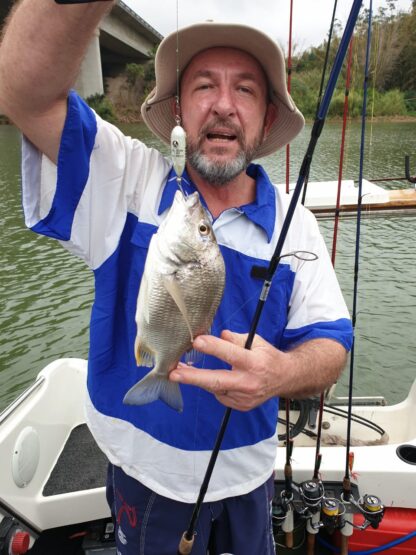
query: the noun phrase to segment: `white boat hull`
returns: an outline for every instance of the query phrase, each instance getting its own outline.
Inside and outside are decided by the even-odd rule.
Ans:
[[[50,364],[41,371],[34,385],[0,415],[0,515],[11,512],[36,533],[66,525],[108,518],[110,514],[105,497],[105,479],[100,487],[47,496],[43,493],[56,464],[73,430],[85,424],[84,411],[87,364],[83,359],[60,359]],[[406,400],[393,406],[366,406],[354,407],[354,414],[362,416],[384,428],[389,438],[387,444],[371,445],[379,436],[375,432],[353,422],[352,438],[368,444],[353,447],[354,457],[353,476],[361,494],[368,493],[378,495],[385,506],[390,506],[416,509],[416,460],[405,462],[398,457],[397,448],[404,443],[416,451],[416,381],[412,387]],[[296,437],[292,458],[293,478],[296,483],[311,479],[315,460],[314,440],[301,433]],[[323,481],[342,481],[345,471],[345,447],[341,445],[323,446],[320,472]],[[325,412],[324,420],[327,430],[323,431],[322,442],[335,438],[340,441],[345,437],[346,420]],[[277,479],[282,481],[285,458],[285,450],[283,446],[277,449],[275,466]],[[33,448],[37,441],[40,449]],[[29,441],[25,442],[29,430]],[[28,481],[23,486],[22,479]]]

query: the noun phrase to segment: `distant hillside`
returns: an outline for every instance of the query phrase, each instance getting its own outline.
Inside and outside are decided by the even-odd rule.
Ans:
[[[397,0],[386,0],[387,8],[381,8],[373,17],[369,82],[368,109],[376,116],[416,116],[416,0],[412,1],[412,7],[409,13],[397,12],[395,5]],[[327,44],[325,41],[321,46],[311,48],[300,54],[294,54],[292,62],[292,96],[302,112],[308,117],[313,118],[315,114],[319,89]],[[350,97],[350,116],[358,116],[361,112],[367,30],[368,12],[364,10],[359,19],[354,36],[352,78]],[[342,116],[343,110],[345,88],[346,62],[329,110],[329,116]],[[340,24],[336,22],[329,58],[331,64],[339,44],[342,31]]]

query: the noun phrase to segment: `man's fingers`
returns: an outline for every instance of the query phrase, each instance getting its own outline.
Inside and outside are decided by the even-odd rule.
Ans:
[[[202,335],[197,337],[194,341],[193,345],[197,350],[216,357],[224,361],[233,366],[246,368],[249,364],[249,358],[251,354],[249,350],[244,349],[244,340],[241,345],[241,338],[236,337],[241,334],[232,334],[234,341],[222,339],[212,336]]]
[[[208,371],[180,365],[169,373],[169,378],[171,381],[198,386],[215,394],[222,395],[236,385],[230,375],[230,371],[224,370]]]
[[[229,330],[223,330],[221,333],[221,338],[227,341],[244,348],[248,335],[249,334],[244,334],[233,332]]]

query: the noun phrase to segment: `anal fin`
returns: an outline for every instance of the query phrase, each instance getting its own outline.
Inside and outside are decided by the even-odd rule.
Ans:
[[[154,354],[151,350],[141,343],[140,339],[136,337],[135,346],[135,354],[136,362],[138,366],[153,367],[155,364],[155,358]]]

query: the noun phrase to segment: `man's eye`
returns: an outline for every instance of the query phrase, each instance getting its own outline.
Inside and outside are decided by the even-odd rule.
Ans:
[[[242,93],[247,94],[253,94],[252,89],[248,87],[244,86],[240,86],[239,89]]]

